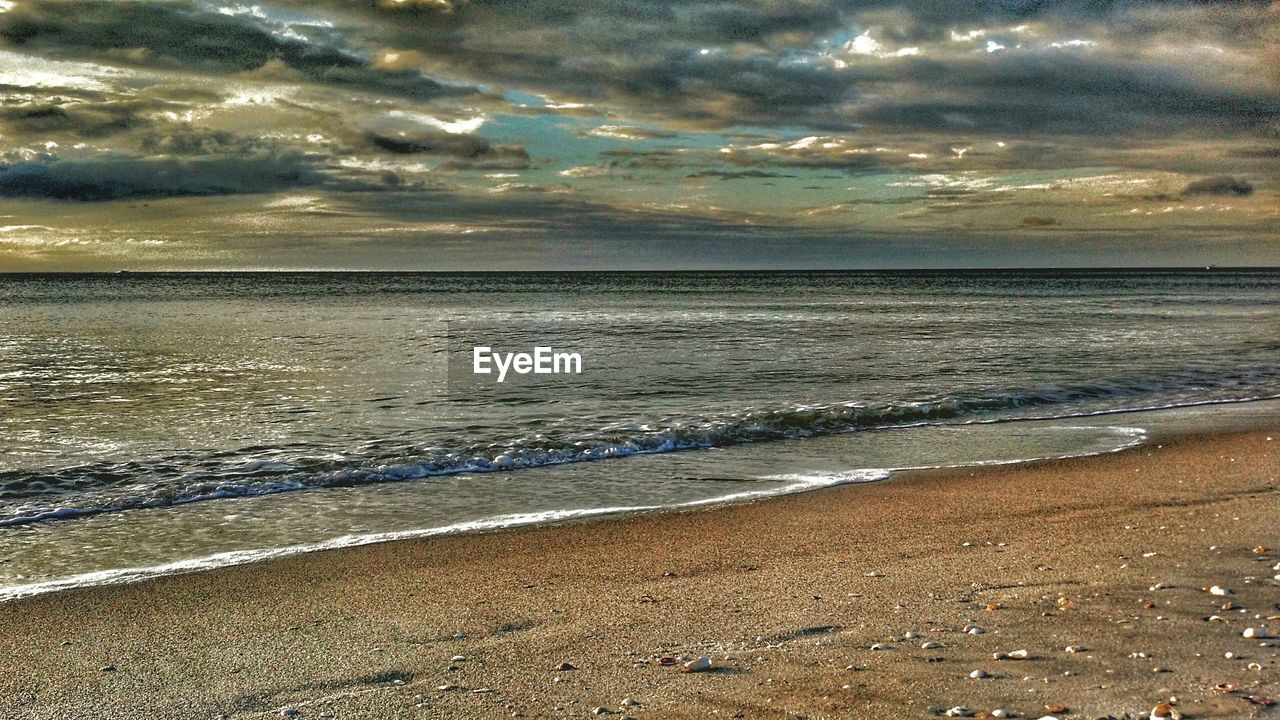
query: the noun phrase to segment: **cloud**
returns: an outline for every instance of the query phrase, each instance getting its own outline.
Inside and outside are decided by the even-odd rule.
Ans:
[[[624,140],[640,140],[663,139],[676,137],[676,133],[648,128],[606,124],[580,132],[582,136]]]
[[[257,73],[272,77],[290,76],[316,82],[423,99],[476,92],[473,87],[447,86],[410,69],[381,69],[323,23],[295,21],[283,16],[274,18],[264,11],[220,12],[211,7],[186,0],[167,2],[92,0],[24,0],[0,16],[0,40],[25,51],[57,57],[95,56],[110,61],[155,67],[217,73]]]
[[[1202,195],[1229,196],[1246,196],[1254,193],[1254,187],[1246,180],[1226,175],[1205,178],[1191,182],[1184,187],[1181,194],[1185,196]]]
[[[418,155],[443,156],[449,158],[440,169],[524,169],[530,166],[530,157],[524,146],[517,144],[495,144],[483,136],[459,130],[461,128],[478,127],[483,120],[447,122],[433,117],[394,112],[386,114],[361,118],[355,124],[367,142],[376,150],[401,155]]]
[[[722,170],[705,170],[690,174],[686,177],[694,178],[709,177],[713,177],[725,180],[730,180],[754,178],[794,178],[796,175],[789,175],[759,170],[727,171]]]
[[[0,107],[0,125],[5,133],[22,136],[37,136],[54,135],[84,138],[94,138],[130,130],[151,124],[148,116],[161,110],[166,103],[141,99],[88,100],[80,98],[55,97],[47,100],[39,100]]]
[[[177,159],[114,157],[91,160],[48,160],[0,165],[0,197],[93,201],[263,193],[292,188],[336,185],[334,179],[319,171],[309,159],[295,154],[271,154],[247,157],[228,157]]]

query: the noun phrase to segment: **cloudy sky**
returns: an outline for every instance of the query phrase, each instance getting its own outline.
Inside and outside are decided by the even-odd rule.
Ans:
[[[1280,265],[1280,2],[855,1],[553,0],[281,0],[251,4],[198,0],[0,0],[0,270],[267,268],[397,269],[1161,265]]]

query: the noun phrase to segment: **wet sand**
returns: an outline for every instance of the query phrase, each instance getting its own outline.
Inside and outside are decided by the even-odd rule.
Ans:
[[[1267,432],[1183,438],[1112,455],[1007,467],[923,473],[736,506],[369,546],[137,583],[44,595],[0,605],[0,718],[302,717],[306,718],[587,717],[598,707],[618,717],[933,717],[959,705],[978,716],[999,708],[1017,717],[1136,718],[1173,697],[1182,717],[1280,717],[1266,698],[1280,695],[1280,641],[1241,635],[1249,627],[1280,633],[1280,428]],[[659,659],[711,657],[708,672],[683,673]],[[1026,649],[1027,660],[992,657]]]

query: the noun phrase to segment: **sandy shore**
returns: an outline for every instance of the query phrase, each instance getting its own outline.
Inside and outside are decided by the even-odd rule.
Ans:
[[[1012,717],[1135,718],[1173,697],[1184,717],[1278,717],[1263,698],[1279,694],[1280,642],[1241,636],[1251,626],[1280,636],[1280,519],[1280,431],[1175,440],[1114,455],[1013,467],[927,473],[732,507],[364,547],[140,583],[36,597],[0,606],[0,718],[276,717],[296,711],[302,718],[585,717],[597,708],[632,717],[931,717],[961,705],[978,715],[1001,707]],[[659,664],[659,657],[693,658],[710,655],[714,669],[689,675]],[[1029,659],[996,660],[992,654],[1026,649]],[[1232,591],[1221,597],[1201,590],[1214,584]]]

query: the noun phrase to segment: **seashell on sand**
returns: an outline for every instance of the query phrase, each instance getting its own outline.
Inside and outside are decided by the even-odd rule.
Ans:
[[[694,660],[685,663],[683,667],[683,671],[689,673],[706,671],[711,669],[712,665],[711,659],[707,656],[701,656]]]

